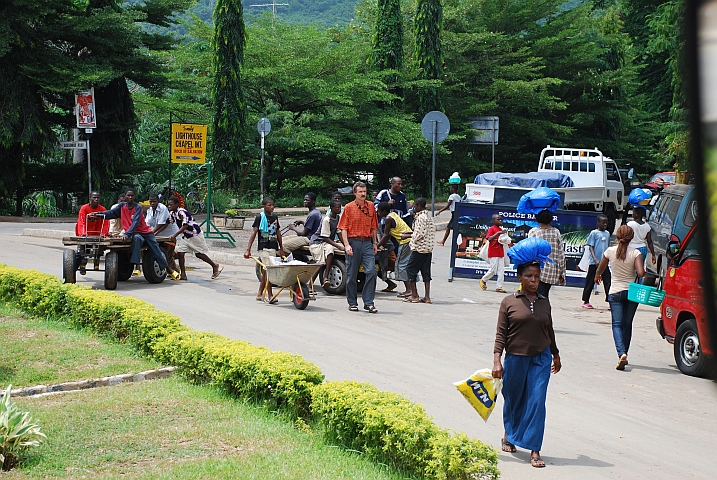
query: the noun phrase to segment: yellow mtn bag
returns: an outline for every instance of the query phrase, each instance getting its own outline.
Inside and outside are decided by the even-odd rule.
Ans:
[[[465,380],[453,383],[456,387],[463,395],[483,419],[486,421],[495,407],[498,396],[502,387],[502,380],[492,377],[492,369],[482,369],[477,371]]]

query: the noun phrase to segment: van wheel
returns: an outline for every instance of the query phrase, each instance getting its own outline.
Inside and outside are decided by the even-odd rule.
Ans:
[[[698,377],[702,377],[710,373],[713,367],[712,360],[703,353],[701,349],[699,335],[696,324],[694,319],[688,319],[679,325],[677,329],[674,341],[674,357],[679,370],[684,374]]]
[[[334,258],[334,259],[331,265],[328,269],[323,269],[320,275],[320,279],[323,285],[324,277],[328,278],[330,285],[324,289],[325,291],[331,294],[341,294],[345,292],[347,275],[346,266],[343,260]]]

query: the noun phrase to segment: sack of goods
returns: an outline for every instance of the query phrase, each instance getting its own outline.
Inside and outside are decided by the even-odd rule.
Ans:
[[[628,200],[629,204],[634,205],[648,205],[651,198],[652,198],[652,192],[648,189],[644,189],[636,188],[631,191],[629,195]]]
[[[517,212],[525,214],[537,214],[543,210],[548,210],[554,213],[560,206],[561,200],[559,194],[553,190],[547,187],[541,187],[523,195],[520,199],[517,208]]]
[[[483,419],[486,421],[495,407],[498,395],[502,387],[502,380],[492,377],[491,369],[482,369],[477,371],[465,380],[453,383],[456,387],[463,395]]]
[[[508,250],[508,255],[515,266],[539,261],[541,269],[545,261],[554,262],[547,257],[553,252],[549,242],[543,239],[536,237],[529,237],[520,241]]]

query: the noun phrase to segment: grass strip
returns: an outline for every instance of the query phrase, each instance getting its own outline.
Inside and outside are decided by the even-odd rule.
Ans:
[[[0,387],[4,388],[11,383],[17,388],[45,384],[53,384],[127,373],[134,373],[159,367],[157,362],[140,356],[131,346],[103,338],[86,329],[80,330],[70,328],[63,322],[49,318],[34,318],[26,316],[17,309],[0,301]]]
[[[243,403],[215,388],[188,384],[183,378],[173,378],[45,397],[19,398],[15,401],[22,409],[29,410],[48,438],[47,442],[30,452],[19,468],[3,475],[7,479],[63,478],[204,479],[230,478],[235,479],[404,479],[367,459],[325,444],[320,436],[297,430],[283,417],[273,415],[259,406]]]

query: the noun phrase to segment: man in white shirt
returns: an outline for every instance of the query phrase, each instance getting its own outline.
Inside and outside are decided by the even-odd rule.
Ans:
[[[153,193],[149,195],[150,206],[146,213],[145,222],[152,229],[155,236],[170,236],[174,234],[178,231],[178,227],[171,216],[167,206],[159,202],[159,194]],[[173,271],[178,271],[175,261],[174,249],[174,245],[168,244],[166,249],[167,259],[169,265]]]

